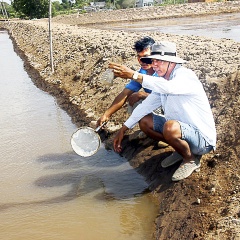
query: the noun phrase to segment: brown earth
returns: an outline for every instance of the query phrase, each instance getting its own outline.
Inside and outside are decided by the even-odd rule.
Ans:
[[[216,122],[218,137],[216,152],[205,155],[202,159],[201,171],[180,182],[171,183],[171,177],[177,166],[170,167],[164,170],[159,163],[172,152],[171,146],[160,150],[154,141],[150,139],[129,141],[129,135],[123,141],[124,148],[122,154],[140,174],[144,175],[149,184],[149,188],[155,200],[159,201],[159,213],[156,219],[153,239],[240,239],[240,172],[239,168],[240,138],[239,130],[240,114],[240,100],[239,96],[240,88],[240,46],[238,42],[225,39],[217,40],[201,37],[172,35],[155,32],[144,33],[138,32],[111,31],[96,29],[96,23],[107,24],[114,21],[133,21],[143,19],[156,19],[162,17],[170,17],[191,16],[194,22],[194,15],[219,14],[226,12],[240,12],[240,1],[235,2],[207,3],[199,3],[160,7],[121,10],[91,13],[81,15],[61,16],[53,19],[54,74],[50,70],[49,58],[48,23],[46,19],[33,21],[13,21],[9,23],[0,23],[0,27],[8,29],[17,53],[25,60],[25,67],[35,84],[40,88],[50,93],[56,97],[60,106],[67,111],[77,126],[90,125],[92,121],[96,121],[110,104],[116,95],[121,91],[128,80],[117,78],[113,86],[105,86],[101,81],[101,74],[107,67],[108,61],[115,61],[126,64],[135,70],[139,67],[132,49],[134,41],[145,35],[149,35],[158,41],[163,39],[177,42],[179,55],[189,61],[186,66],[194,70],[203,84],[209,98]],[[108,148],[112,148],[112,139],[116,130],[124,123],[128,116],[125,107],[114,115],[108,125],[108,130],[101,133]],[[135,128],[133,132],[139,130]]]

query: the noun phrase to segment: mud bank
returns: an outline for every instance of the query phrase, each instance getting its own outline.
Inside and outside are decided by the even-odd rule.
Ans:
[[[240,178],[239,162],[240,144],[239,126],[240,116],[240,65],[239,56],[240,48],[239,43],[229,40],[215,40],[208,38],[189,36],[181,36],[158,33],[123,32],[106,31],[84,27],[72,21],[68,22],[71,16],[54,18],[53,26],[54,74],[51,73],[49,61],[48,25],[46,20],[11,22],[10,26],[1,26],[9,29],[16,50],[25,61],[25,66],[30,75],[37,86],[53,95],[58,99],[58,103],[71,115],[73,122],[80,126],[88,124],[98,119],[114,98],[123,88],[127,81],[117,77],[114,85],[110,87],[102,84],[100,75],[106,68],[109,61],[115,61],[126,64],[136,70],[138,67],[132,47],[135,40],[145,35],[149,35],[156,40],[169,40],[177,43],[179,55],[189,61],[186,65],[195,71],[203,84],[211,103],[217,127],[218,139],[216,152],[205,155],[202,159],[201,172],[197,173],[182,181],[175,183],[171,182],[171,176],[178,166],[174,166],[166,169],[161,168],[160,162],[172,152],[172,148],[159,149],[151,139],[129,141],[128,135],[124,140],[124,147],[122,155],[127,158],[135,169],[146,177],[153,195],[159,203],[159,215],[155,222],[155,228],[154,239],[240,239],[240,233],[240,186],[239,182]],[[125,107],[112,117],[108,125],[109,135],[105,145],[111,149],[113,134],[128,117]],[[216,9],[221,5],[224,10],[224,3],[209,4],[199,3],[200,4],[179,5],[179,9],[185,9],[185,16],[200,11],[204,7]],[[226,11],[237,6],[239,11],[239,2],[226,2]],[[168,17],[175,14],[171,7],[163,8],[163,12],[169,12]],[[131,10],[119,10],[127,16],[133,17]],[[115,18],[117,14],[113,11],[107,13],[110,20]],[[98,13],[91,13],[92,19],[100,19]],[[85,22],[89,22],[89,13],[80,17],[87,17]],[[103,137],[107,135],[104,131]]]

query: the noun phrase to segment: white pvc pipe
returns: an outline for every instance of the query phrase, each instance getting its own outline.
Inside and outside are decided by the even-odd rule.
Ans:
[[[52,40],[52,36],[51,21],[52,10],[51,5],[51,0],[49,0],[49,33],[50,49],[50,62],[52,73],[54,73],[54,68],[53,57],[53,53]]]

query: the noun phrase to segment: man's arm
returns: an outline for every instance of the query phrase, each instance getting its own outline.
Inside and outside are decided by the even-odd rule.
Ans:
[[[142,91],[138,91],[140,92],[136,92],[130,95],[127,100],[128,100],[129,105],[132,106],[135,104],[133,103],[139,102],[137,101],[146,99],[149,94],[149,93]]]
[[[151,111],[155,109],[161,105],[161,101],[159,95],[155,94],[157,93],[152,93],[148,95],[148,96],[144,101],[135,108],[132,114],[124,124],[120,130],[118,132],[114,139],[114,150],[117,152],[121,152],[122,150],[121,143],[125,133],[128,129],[133,128],[138,121],[143,117],[150,113]]]
[[[121,143],[125,134],[125,133],[128,129],[128,126],[127,128],[124,124],[121,129],[118,132],[114,139],[113,144],[114,146],[114,150],[119,153],[123,150],[122,149]]]
[[[97,126],[103,125],[102,124],[103,122],[108,121],[112,114],[113,114],[119,110],[124,104],[129,96],[134,92],[126,88],[124,88],[122,92],[115,98],[111,105],[100,118],[99,118],[97,122]]]
[[[196,75],[192,70],[185,68],[178,68],[175,75],[171,80],[172,81],[167,81],[162,77],[143,75],[139,73],[137,78],[133,80],[138,82],[142,84],[143,87],[150,89],[155,92],[158,92],[164,94],[190,94],[194,91],[198,91],[199,83],[200,83]],[[109,63],[109,67],[113,69],[114,75],[119,77],[126,78],[132,78],[135,71],[123,65],[114,63]],[[151,81],[155,78],[156,79],[157,77],[157,81]],[[198,84],[195,83],[198,82]],[[144,77],[144,82],[143,80]]]
[[[114,75],[114,76],[119,77],[126,79],[132,79],[137,82],[142,83],[143,79],[143,75],[137,72],[138,77],[136,78],[138,79],[133,79],[133,76],[136,71],[133,70],[123,65],[111,62],[108,67],[112,69],[113,69]]]
[[[152,92],[153,93],[149,94],[147,98],[140,104],[136,107],[131,115],[126,121],[124,124],[129,129],[134,127],[142,118],[150,113],[154,110],[162,105],[160,96],[159,95],[159,94]]]

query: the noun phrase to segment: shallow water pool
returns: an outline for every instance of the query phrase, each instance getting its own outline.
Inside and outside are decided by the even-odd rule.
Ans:
[[[201,36],[215,39],[219,39],[223,38],[227,39],[231,39],[235,41],[240,42],[240,13],[228,13],[230,14],[211,15],[207,16],[193,17],[171,18],[167,19],[152,20],[136,22],[126,22],[117,24],[105,25],[99,26],[103,29],[123,30],[128,31],[150,31],[167,33],[181,35],[188,35]]]

